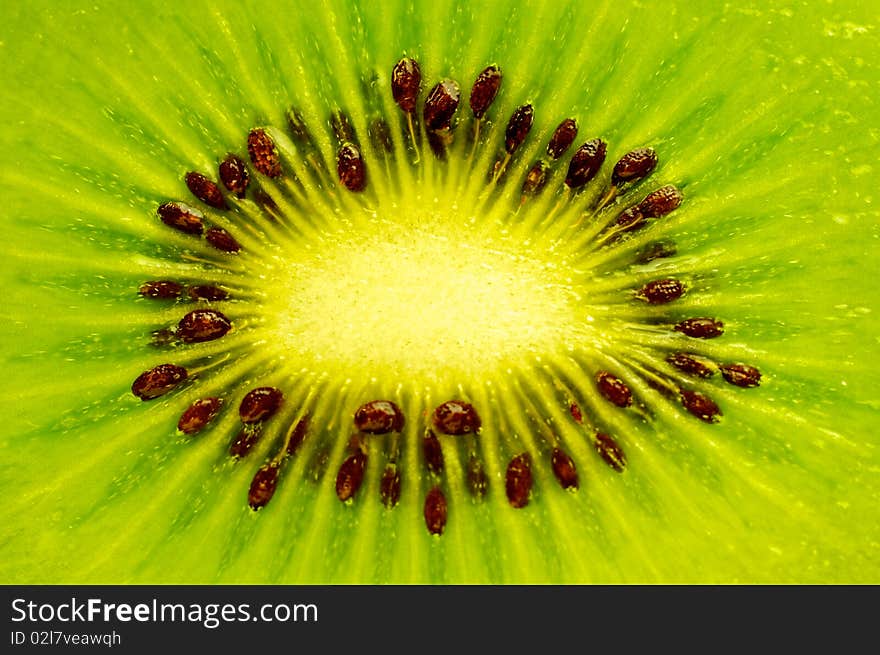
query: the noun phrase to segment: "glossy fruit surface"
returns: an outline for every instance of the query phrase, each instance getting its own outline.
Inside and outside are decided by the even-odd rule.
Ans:
[[[766,3],[723,8],[712,2],[642,6],[638,3],[326,3],[320,5],[235,2],[113,6],[35,3],[12,8],[0,31],[7,93],[0,109],[2,212],[0,439],[0,582],[777,582],[880,581],[880,449],[878,441],[880,223],[875,189],[880,128],[877,18],[869,8]],[[276,380],[253,379],[197,439],[175,432],[186,403],[176,388],[145,403],[129,393],[138,374],[166,361],[149,344],[150,331],[181,319],[178,302],[137,297],[145,280],[198,281],[202,256],[238,257],[243,266],[284,249],[264,235],[242,237],[242,253],[205,254],[196,235],[169,228],[155,213],[164,201],[195,203],[184,182],[188,171],[214,172],[230,151],[247,157],[247,135],[258,126],[287,126],[290,105],[299,105],[323,152],[336,151],[328,116],[345,107],[363,140],[368,132],[364,74],[376,72],[383,106],[394,110],[389,72],[404,53],[418,59],[424,79],[420,102],[438,80],[455,78],[462,86],[461,118],[469,85],[483,68],[497,62],[505,78],[482,132],[503,155],[505,120],[527,101],[535,106],[534,125],[511,174],[524,174],[563,117],[577,116],[583,142],[598,135],[610,145],[604,176],[627,149],[651,145],[661,155],[655,178],[682,186],[686,200],[656,233],[676,239],[681,265],[697,279],[684,298],[699,316],[723,316],[725,341],[704,346],[725,362],[747,361],[763,372],[760,388],[741,390],[713,379],[724,420],[712,426],[684,414],[679,404],[642,384],[635,395],[648,401],[643,416],[621,415],[600,404],[588,408],[625,444],[627,467],[621,475],[604,465],[573,422],[565,426],[578,468],[578,491],[560,489],[549,462],[531,458],[528,502],[516,510],[506,498],[504,472],[520,451],[503,452],[503,433],[531,442],[529,414],[540,410],[552,395],[516,385],[549,359],[561,361],[574,332],[558,321],[559,347],[523,354],[512,347],[496,362],[474,310],[470,332],[431,316],[407,334],[484,335],[468,357],[375,337],[349,343],[336,364],[316,365],[334,354],[320,338],[333,332],[317,320],[287,352],[314,375],[285,387],[285,404],[337,418],[314,427],[343,462],[356,408],[378,397],[399,400],[412,441],[434,407],[465,392],[479,410],[490,492],[481,504],[467,496],[468,458],[461,451],[445,460],[447,488],[437,489],[412,448],[396,508],[379,503],[380,461],[368,458],[364,487],[349,506],[338,502],[331,472],[314,484],[308,458],[293,459],[271,502],[254,513],[246,495],[261,461],[232,464],[226,451],[239,426],[238,401],[248,389],[275,385]],[[413,164],[401,156],[387,175],[368,157],[366,190],[380,207],[437,204],[437,224],[450,229],[470,211],[431,192],[484,186],[487,178],[460,166],[468,152],[461,143],[421,192],[408,188]],[[612,356],[655,345],[650,336],[623,344],[600,332]],[[187,401],[224,391],[233,379],[201,374],[213,387],[190,389]],[[253,353],[254,367],[279,355],[243,339],[235,347]],[[232,304],[229,340],[246,337],[244,316]],[[529,317],[556,315],[534,293],[524,305]],[[367,258],[338,247],[334,263]],[[279,284],[260,290],[277,302],[286,287]],[[539,238],[548,271],[559,262]],[[417,325],[398,312],[392,325]],[[495,153],[488,147],[477,156],[488,164]],[[406,492],[417,478],[423,494]]]

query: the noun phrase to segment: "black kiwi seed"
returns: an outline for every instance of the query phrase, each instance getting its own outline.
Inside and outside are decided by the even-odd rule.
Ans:
[[[186,343],[204,342],[219,339],[229,332],[232,326],[228,318],[220,312],[212,309],[197,309],[186,314],[179,322],[176,333],[179,338]]]
[[[684,285],[681,281],[676,279],[666,278],[652,281],[644,285],[638,292],[638,296],[650,304],[663,304],[671,302],[681,297],[685,291]]]
[[[277,486],[279,471],[279,465],[275,463],[269,463],[261,467],[255,475],[250,486],[248,496],[248,503],[253,510],[257,510],[265,506],[270,501],[276,490]]]
[[[490,65],[480,72],[474,82],[469,99],[469,103],[474,116],[478,120],[482,118],[493,102],[499,90],[502,80],[502,76],[501,69],[495,65]]]
[[[401,494],[401,475],[397,466],[393,464],[389,464],[385,469],[380,484],[380,497],[385,507],[391,508],[398,504]]]
[[[629,387],[619,378],[607,371],[601,371],[596,374],[597,386],[601,394],[608,400],[619,407],[627,407],[632,405],[632,393]]]
[[[222,402],[221,398],[211,397],[196,400],[186,409],[180,417],[177,427],[179,431],[190,436],[202,430],[209,422],[215,418],[221,408]]]
[[[647,218],[656,218],[664,216],[674,210],[681,204],[683,197],[681,191],[672,185],[667,185],[650,193],[639,203],[638,208],[642,215]]]
[[[433,87],[426,100],[423,112],[424,119],[427,129],[434,131],[438,131],[450,128],[452,118],[459,105],[460,97],[460,90],[458,85],[454,80],[444,79]]]
[[[704,394],[700,392],[688,390],[681,390],[680,395],[683,405],[688,412],[707,423],[712,423],[717,422],[717,417],[722,414],[721,410],[713,400]]]
[[[606,143],[600,139],[592,139],[581,146],[575,153],[570,162],[565,182],[566,186],[572,189],[577,189],[585,185],[595,177],[604,162],[607,148]]]
[[[532,104],[527,104],[519,107],[514,111],[507,125],[505,135],[505,149],[508,154],[513,154],[523,142],[531,129],[534,117],[534,110]]]
[[[578,489],[579,483],[576,467],[572,458],[558,447],[553,449],[551,456],[551,463],[554,474],[563,489]]]
[[[558,125],[549,142],[547,148],[547,152],[548,156],[555,160],[562,156],[568,149],[574,141],[578,133],[578,122],[573,118],[566,118]]]
[[[684,353],[672,353],[666,357],[666,361],[676,368],[688,374],[703,378],[710,378],[714,373],[714,369],[691,355]]]
[[[185,182],[188,188],[194,196],[206,204],[217,209],[229,209],[225,199],[217,184],[202,174],[197,172],[188,172],[185,177]]]
[[[392,68],[392,94],[395,101],[405,113],[411,113],[415,111],[421,84],[421,71],[417,62],[412,58],[404,57]]]
[[[354,423],[358,430],[371,434],[386,434],[392,432],[400,432],[404,426],[405,420],[403,413],[399,407],[391,401],[383,400],[374,400],[361,405],[354,414]]]
[[[205,236],[210,245],[219,250],[230,253],[236,253],[240,251],[241,246],[229,232],[223,228],[216,227],[212,227],[207,230]]]
[[[529,501],[529,497],[533,483],[533,479],[531,469],[531,456],[527,453],[521,453],[513,458],[509,463],[506,472],[505,483],[505,487],[508,500],[511,505],[516,508],[521,508],[526,506]]]
[[[542,190],[546,183],[549,166],[545,161],[541,160],[534,164],[527,174],[523,184],[521,192],[523,196],[533,196],[538,194]]]
[[[131,388],[133,394],[142,400],[150,400],[158,397],[172,390],[181,382],[187,379],[188,373],[185,368],[172,364],[161,364],[137,376]]]
[[[423,513],[427,528],[430,533],[435,535],[439,535],[443,533],[448,517],[448,510],[446,498],[442,491],[439,487],[435,486],[426,495]]]
[[[246,457],[259,440],[262,435],[262,424],[257,423],[255,424],[248,424],[243,427],[231,445],[229,451],[230,455],[239,459]]]
[[[227,300],[229,297],[229,293],[223,289],[212,285],[194,285],[187,288],[187,295],[193,300],[204,300],[213,302]]]
[[[337,157],[337,172],[341,183],[349,190],[353,192],[358,192],[363,191],[366,186],[366,173],[365,164],[359,149],[352,143],[346,143],[338,150]]]
[[[610,436],[600,432],[595,433],[595,440],[594,445],[601,458],[612,468],[620,473],[625,469],[626,463],[625,453],[618,443]]]
[[[307,415],[299,419],[290,433],[286,449],[287,455],[294,455],[307,436],[310,421],[309,415]]]
[[[761,378],[761,373],[756,367],[744,364],[731,363],[733,364],[721,364],[719,368],[725,381],[736,386],[746,388],[759,386]]]
[[[363,451],[358,450],[347,458],[341,465],[337,475],[336,484],[336,489],[337,497],[343,502],[353,498],[359,489],[363,481],[367,460],[367,455]]]
[[[266,419],[272,416],[279,408],[283,399],[283,394],[279,389],[272,387],[261,387],[249,391],[242,400],[239,407],[239,413],[241,421],[246,424],[255,423]]]
[[[177,230],[188,234],[201,235],[204,228],[203,223],[204,215],[199,211],[181,202],[166,202],[158,207],[157,212],[163,223]]]
[[[255,128],[250,131],[247,141],[248,154],[256,170],[267,177],[272,178],[277,178],[282,174],[281,167],[280,156],[273,140],[269,134],[264,130],[260,128]]]
[[[244,198],[246,194],[246,190],[250,182],[249,175],[245,162],[236,155],[229,153],[219,166],[219,172],[220,178],[226,189],[235,194],[239,198]]]
[[[443,456],[440,441],[432,430],[428,429],[423,439],[423,451],[426,465],[429,471],[435,474],[439,474],[443,472],[444,464]]]
[[[460,435],[478,431],[481,425],[481,421],[474,407],[469,403],[458,400],[451,400],[443,403],[434,410],[433,417],[433,422],[435,426],[441,433],[451,435]]]
[[[674,326],[674,330],[682,333],[690,337],[699,338],[714,338],[722,335],[724,331],[722,322],[712,318],[703,317],[686,319],[678,323]]]
[[[156,299],[170,299],[179,297],[183,289],[182,285],[176,282],[168,280],[160,280],[158,281],[150,281],[141,285],[138,290],[139,294],[147,298]]]
[[[611,180],[613,185],[618,186],[624,183],[638,181],[648,176],[655,168],[658,162],[657,154],[653,148],[640,148],[629,152],[622,157],[616,164],[613,170]]]

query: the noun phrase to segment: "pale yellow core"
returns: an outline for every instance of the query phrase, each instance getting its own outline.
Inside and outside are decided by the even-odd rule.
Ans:
[[[440,212],[415,206],[404,216],[385,218],[365,214],[333,231],[289,241],[282,250],[281,261],[272,267],[267,327],[291,363],[352,376],[423,378],[454,375],[462,379],[501,370],[513,362],[534,364],[545,353],[563,350],[577,320],[578,300],[565,265],[534,244],[501,234],[452,210]]]

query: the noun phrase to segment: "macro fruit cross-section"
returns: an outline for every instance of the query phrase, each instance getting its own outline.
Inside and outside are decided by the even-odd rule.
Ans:
[[[29,5],[12,10],[1,40],[12,100],[3,106],[2,146],[16,165],[4,168],[3,438],[2,582],[813,582],[878,580],[877,318],[878,216],[870,182],[880,123],[869,89],[877,83],[877,32],[864,8],[671,6],[595,3],[326,3],[317,10],[299,3],[149,3],[135,7]]]

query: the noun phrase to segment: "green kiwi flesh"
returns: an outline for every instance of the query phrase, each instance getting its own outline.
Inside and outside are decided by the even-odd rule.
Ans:
[[[1,35],[10,99],[2,107],[3,188],[2,419],[0,579],[4,582],[594,582],[879,581],[877,336],[878,211],[871,183],[878,138],[876,18],[857,5],[839,14],[776,3],[753,10],[688,5],[688,12],[661,7],[491,2],[478,10],[450,2],[384,3],[381,9],[327,1],[319,12],[246,3],[193,3],[174,10],[144,6],[125,10],[35,4],[13,9]],[[758,389],[739,389],[719,379],[693,382],[723,406],[718,424],[702,422],[641,378],[633,379],[635,406],[621,409],[597,393],[593,373],[685,339],[670,328],[667,309],[619,294],[676,274],[689,276],[677,319],[707,315],[724,321],[725,333],[694,350],[712,361],[749,363],[764,374]],[[686,199],[675,212],[617,249],[594,249],[582,230],[546,229],[546,217],[574,218],[605,191],[614,161],[634,147],[655,147],[660,162],[649,179],[614,202],[617,211],[665,183],[680,186]],[[247,135],[256,127],[273,133],[319,209],[298,212],[296,191],[250,168],[251,178],[281,204],[273,223],[251,194],[225,213],[195,200],[183,180],[189,170],[212,176],[229,151],[247,158]],[[332,481],[351,450],[355,411],[375,399],[393,400],[404,414],[401,499],[392,509],[381,502],[383,435],[366,436],[370,450],[363,488],[342,504]],[[391,95],[390,70],[405,54],[418,61],[424,77],[418,111],[435,82],[456,79],[463,95],[452,142],[444,158],[434,155],[423,132],[418,152],[405,147],[409,126]],[[436,406],[459,397],[472,403],[482,420],[477,436],[438,435],[446,462],[442,478],[427,470],[418,447]],[[271,385],[283,390],[284,401],[255,451],[236,462],[227,454],[245,392]],[[579,141],[556,163],[546,191],[516,212],[522,179],[562,118],[578,118]],[[155,209],[168,200],[192,205],[241,242],[240,253],[223,252],[161,223]],[[283,464],[277,492],[257,513],[247,503],[251,482],[293,425],[308,414],[309,430],[300,451]],[[229,315],[232,331],[205,343],[151,344],[150,333],[208,305]],[[579,144],[596,136],[608,142],[608,157],[593,185],[557,210],[567,161]],[[329,117],[344,110],[365,154],[367,186],[352,193],[333,177],[339,143]],[[494,63],[504,76],[472,157],[467,97],[476,74]],[[168,360],[198,372],[181,387],[145,403],[129,391],[136,376]],[[145,280],[228,288],[230,302],[153,301],[136,295]],[[558,386],[573,392],[593,428],[612,433],[627,455],[623,473],[603,463]],[[328,180],[312,182],[287,123],[294,104],[315,136],[316,150],[330,164]],[[373,291],[391,279],[419,279],[419,287],[395,286],[388,307],[379,292],[334,326],[344,307],[308,298],[353,298],[348,270]],[[497,185],[490,183],[493,164],[504,156],[506,120],[528,102],[535,120]],[[223,395],[219,415],[197,437],[177,432],[177,420],[192,400]],[[562,489],[552,470],[553,433],[577,466],[579,488]],[[481,502],[468,493],[468,442],[483,456],[489,491]],[[367,136],[374,115],[387,117],[396,150],[383,161]],[[484,321],[488,284],[510,300],[504,320]],[[633,265],[638,252],[661,240],[675,241],[676,255]],[[516,480],[534,477],[523,507],[504,492],[513,468]],[[438,515],[435,486],[449,503],[441,535]],[[617,329],[649,318],[664,330]],[[324,448],[330,461],[313,480]]]

